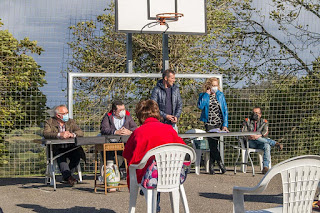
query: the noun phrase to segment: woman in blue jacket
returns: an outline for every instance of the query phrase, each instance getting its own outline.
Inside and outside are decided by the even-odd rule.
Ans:
[[[200,93],[198,103],[198,108],[202,110],[200,120],[204,122],[206,133],[213,129],[217,129],[223,131],[228,131],[228,113],[226,101],[223,92],[220,92],[219,79],[215,78],[209,78],[205,83],[203,87],[203,93]],[[220,153],[218,150],[218,142],[219,138],[208,138],[209,145],[210,149],[210,174],[215,174],[214,169],[214,165],[216,161],[223,175],[226,171],[225,165],[222,163]]]

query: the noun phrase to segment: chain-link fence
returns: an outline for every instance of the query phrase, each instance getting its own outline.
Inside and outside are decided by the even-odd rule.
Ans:
[[[7,0],[4,8],[15,8],[8,10],[11,14],[0,18],[4,24],[0,29],[0,141],[0,177],[7,177],[45,174],[45,152],[43,147],[32,140],[42,138],[43,121],[52,115],[51,110],[54,106],[67,103],[66,93],[68,72],[107,72],[111,73],[124,72],[126,63],[125,35],[113,32],[113,10],[104,1],[96,1],[91,4],[81,1],[72,1],[63,4],[48,0],[44,1],[35,8],[31,8],[24,3],[14,4]],[[294,156],[309,154],[320,155],[320,96],[319,51],[316,33],[294,38],[297,43],[290,46],[290,39],[293,35],[272,32],[276,25],[270,21],[261,23],[264,28],[258,31],[252,17],[244,23],[251,24],[251,28],[243,24],[234,12],[235,18],[230,20],[216,19],[218,12],[228,11],[220,5],[219,9],[208,13],[208,36],[169,36],[170,54],[170,66],[178,73],[207,73],[224,74],[223,89],[228,106],[230,131],[239,131],[244,119],[250,115],[253,107],[259,106],[262,110],[262,117],[269,122],[269,137],[283,144],[284,150],[272,149],[272,165]],[[79,78],[74,83],[74,118],[87,136],[96,136],[99,132],[102,116],[111,109],[111,102],[115,99],[122,99],[135,120],[134,107],[139,100],[149,98],[151,89],[155,86],[157,79]],[[162,63],[161,48],[161,35],[133,35],[134,72],[160,73]],[[180,134],[192,128],[203,129],[203,123],[199,121],[200,111],[196,105],[204,79],[177,79],[183,100],[183,112],[178,124]],[[237,152],[231,147],[237,143],[237,138],[227,136],[225,146],[225,161],[227,166],[233,166]],[[82,165],[85,172],[93,172],[94,159],[92,146],[85,146],[88,162]],[[20,20],[18,14],[22,13],[26,27],[5,19]],[[268,11],[260,11],[261,17],[273,12],[269,7]],[[305,15],[302,19],[303,23],[311,24],[309,17]],[[229,8],[237,8],[238,4],[228,4]],[[208,0],[208,9],[210,5],[219,4]],[[262,7],[262,3],[256,3],[252,6]],[[319,32],[318,28],[313,30],[310,26],[309,31]],[[212,20],[216,20],[214,27],[210,25]],[[290,27],[278,29],[285,32]],[[259,37],[249,37],[260,32]],[[294,49],[300,42],[302,47]],[[229,21],[230,25],[224,26]]]

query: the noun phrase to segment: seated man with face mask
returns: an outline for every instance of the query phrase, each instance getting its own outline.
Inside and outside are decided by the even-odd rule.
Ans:
[[[270,156],[271,146],[276,146],[280,148],[281,151],[283,147],[283,145],[267,137],[268,133],[269,133],[267,120],[261,118],[262,114],[261,109],[260,107],[254,107],[250,118],[245,118],[242,129],[243,132],[248,131],[259,132],[262,134],[248,136],[249,143],[249,147],[251,148],[264,150],[263,161],[263,168],[262,173],[264,174],[268,172],[270,161]]]
[[[84,134],[82,130],[78,127],[76,123],[73,119],[69,119],[69,115],[67,107],[64,105],[60,105],[54,108],[54,116],[45,122],[43,133],[44,138],[49,139],[65,139],[79,137],[83,137]],[[70,185],[72,186],[78,181],[73,177],[72,173],[79,163],[81,157],[85,162],[85,153],[81,147],[76,148],[77,146],[71,143],[64,144],[57,144],[53,146],[53,152],[55,156],[59,154],[64,153],[61,157],[57,158],[57,161],[64,180]],[[70,159],[68,164],[67,159]],[[72,151],[68,150],[75,149]]]
[[[136,123],[135,123],[130,114],[127,110],[126,112],[125,106],[122,101],[118,100],[117,100],[112,103],[112,108],[109,112],[105,114],[104,118],[102,120],[100,128],[101,134],[102,135],[131,135],[131,134],[137,127]],[[114,160],[114,152],[107,152],[107,160]],[[119,165],[120,167],[123,161],[119,159]],[[120,153],[118,154],[122,156],[122,152],[118,152]]]

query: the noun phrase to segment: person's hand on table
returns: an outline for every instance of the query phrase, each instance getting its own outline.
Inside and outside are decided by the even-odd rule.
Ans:
[[[115,134],[118,135],[129,135],[133,132],[129,130],[124,127],[123,127],[120,129],[115,131]]]
[[[131,135],[132,131],[128,129],[127,129],[124,127],[122,127],[122,135]]]
[[[73,133],[68,132],[70,131],[64,131],[66,132],[61,132],[60,134],[60,138],[65,139],[69,138],[73,138],[74,137]]]
[[[261,137],[263,136],[261,135],[250,135],[248,136],[249,140],[256,140]]]
[[[224,128],[223,126],[221,130],[224,131],[229,132],[228,128],[224,126]]]

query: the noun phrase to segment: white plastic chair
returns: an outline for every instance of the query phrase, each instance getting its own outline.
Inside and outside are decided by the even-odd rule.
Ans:
[[[136,204],[139,188],[143,191],[147,204],[147,213],[156,212],[157,198],[157,192],[170,192],[170,196],[171,204],[173,212],[178,213],[179,211],[179,197],[181,196],[185,212],[189,212],[189,209],[185,192],[183,185],[184,184],[180,184],[180,175],[183,163],[185,159],[186,154],[190,154],[190,161],[194,162],[195,157],[195,153],[193,149],[186,145],[173,143],[160,146],[148,151],[143,158],[139,164],[131,164],[129,168],[130,182],[130,196],[129,213],[135,213]],[[157,163],[158,173],[158,181],[157,188],[153,189],[145,189],[142,185],[137,183],[136,170],[144,168],[148,160],[151,156],[155,156],[155,159]]]
[[[203,140],[203,137],[196,137],[198,138],[193,138],[192,137],[191,142],[196,154],[195,168],[195,172],[198,176],[200,173],[200,165],[202,154],[203,154],[205,166],[206,172],[209,173],[209,169],[210,155],[210,149],[202,150],[204,149],[197,149],[197,147],[195,145],[194,140]],[[206,131],[199,129],[192,129],[185,132],[188,134],[197,133],[206,133]]]
[[[312,155],[306,155],[304,156],[300,156],[289,159],[278,164],[271,168],[262,179],[257,186],[251,188],[247,187],[241,187],[235,186],[233,189],[233,209],[234,213],[255,212],[265,212],[272,213],[270,212],[293,213],[312,213],[312,205],[316,190],[317,189],[320,177],[320,156]],[[283,205],[279,207],[261,210],[251,211],[245,211],[244,206],[244,194],[246,193],[255,194],[263,192],[272,178],[279,173],[281,174],[283,191]]]
[[[238,154],[237,158],[235,162],[234,169],[234,174],[236,174],[236,166],[240,164],[241,166],[241,171],[244,173],[246,173],[248,163],[248,159],[250,160],[250,164],[252,168],[252,173],[254,177],[255,173],[253,162],[250,154],[251,153],[257,153],[258,155],[260,167],[261,172],[263,169],[263,158],[264,150],[261,149],[247,148],[249,144],[247,140],[242,137],[237,141],[239,142],[238,146],[234,146],[234,148],[238,150]],[[271,156],[270,154],[269,165],[269,170],[271,167]],[[241,154],[241,161],[242,162],[238,163],[240,156]]]

